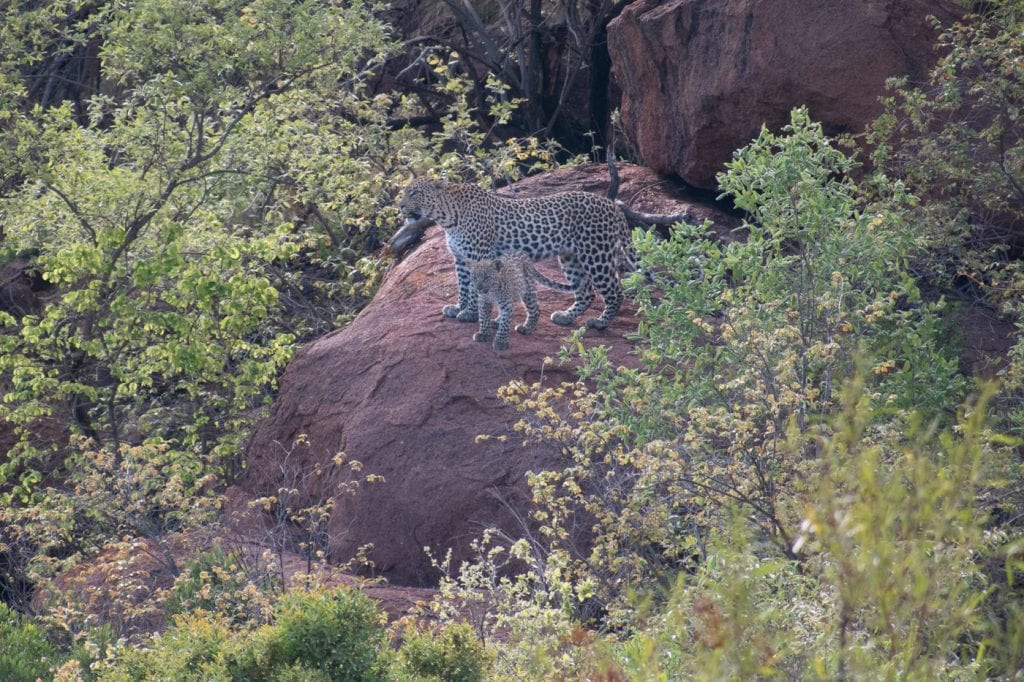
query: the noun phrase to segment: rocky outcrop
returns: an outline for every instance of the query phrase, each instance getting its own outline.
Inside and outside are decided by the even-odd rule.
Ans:
[[[312,471],[341,452],[363,464],[362,474],[382,475],[384,482],[362,486],[355,495],[340,495],[329,525],[331,559],[344,562],[369,543],[376,573],[404,586],[432,584],[438,578],[422,548],[429,545],[440,557],[451,547],[455,561],[467,556],[470,542],[486,527],[497,526],[515,532],[529,494],[525,472],[564,465],[555,447],[524,446],[512,428],[520,415],[497,399],[498,388],[515,379],[552,385],[575,378],[571,368],[544,365],[544,357],[556,355],[568,331],[546,319],[550,312],[568,307],[572,295],[541,289],[542,321],[531,337],[513,333],[510,349],[501,353],[471,339],[476,326],[441,317],[441,307],[456,300],[454,267],[439,228],[432,227],[423,243],[388,272],[376,297],[352,323],[301,348],[285,372],[270,416],[257,428],[247,454],[247,472],[239,485],[253,495],[273,495],[280,486],[295,480],[295,472]],[[632,200],[635,208],[660,213],[680,212],[686,205],[672,198],[672,186],[650,172],[635,167],[623,169],[623,199]],[[605,168],[599,166],[548,174],[516,185],[515,191],[527,195],[572,188],[591,189],[607,179]],[[632,363],[627,335],[637,327],[629,304],[605,332],[587,331],[585,343],[609,345],[615,363]],[[338,468],[321,477],[306,476],[300,492],[310,501],[325,499],[348,474]],[[551,277],[562,278],[556,264],[543,263],[541,269]],[[479,442],[478,435],[507,436]]]
[[[882,111],[878,101],[887,78],[899,74],[921,79],[935,59],[933,48],[935,33],[928,18],[932,14],[947,23],[958,15],[955,5],[947,0],[774,0],[768,3],[757,0],[642,0],[629,4],[609,26],[608,39],[614,77],[622,88],[622,121],[646,164],[660,173],[674,173],[696,187],[715,189],[715,176],[732,154],[757,134],[762,124],[775,129],[788,122],[791,108],[807,104],[813,118],[823,122],[827,133],[859,132]]]

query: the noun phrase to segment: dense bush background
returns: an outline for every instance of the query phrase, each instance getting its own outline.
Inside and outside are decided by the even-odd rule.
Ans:
[[[722,243],[704,226],[676,225],[668,236],[635,236],[649,280],[635,276],[629,286],[639,305],[638,370],[612,367],[601,347],[583,353],[579,382],[553,387],[511,383],[502,394],[522,414],[521,437],[558,443],[566,468],[532,475],[536,532],[516,539],[484,534],[477,561],[451,567],[429,614],[445,625],[385,624],[376,606],[356,591],[317,587],[318,535],[332,500],[299,509],[288,502],[288,487],[256,503],[304,536],[305,578],[285,584],[278,527],[268,528],[263,558],[214,532],[221,493],[241,466],[239,446],[273,394],[276,378],[296,345],[344,323],[373,295],[379,249],[399,222],[394,199],[410,172],[430,171],[490,184],[555,162],[547,142],[509,137],[510,123],[554,134],[557,116],[534,101],[521,109],[515,96],[534,93],[542,14],[529,13],[522,35],[490,35],[475,13],[449,2],[479,69],[448,49],[399,44],[375,4],[283,0],[113,3],[61,1],[10,3],[0,36],[0,265],[16,264],[46,285],[33,306],[0,308],[0,415],[18,439],[0,464],[0,676],[4,679],[533,679],[1010,678],[1024,669],[1021,510],[1022,344],[1007,357],[997,384],[980,386],[961,372],[951,310],[983,304],[1019,321],[1024,172],[1020,0],[1002,0],[942,34],[943,55],[927,84],[894,81],[884,114],[860,140],[873,156],[867,171],[800,108],[783,130],[762,130],[719,177],[721,192],[746,216],[741,239]],[[578,62],[595,39],[606,6],[574,7]],[[118,576],[100,591],[73,570],[86,557]],[[366,482],[356,462],[338,461],[341,495]],[[592,525],[593,543],[584,553],[569,540],[580,518]],[[415,78],[415,90],[392,89],[398,75]]]

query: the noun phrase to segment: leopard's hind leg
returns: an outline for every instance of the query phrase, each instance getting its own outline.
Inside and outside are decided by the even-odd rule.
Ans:
[[[522,293],[522,299],[527,311],[527,317],[524,323],[516,326],[516,331],[522,334],[527,335],[534,331],[538,323],[540,311],[536,290],[532,282],[527,278],[525,278],[524,290]]]
[[[561,254],[558,259],[566,276],[567,283],[575,290],[575,302],[569,309],[552,313],[551,320],[560,325],[569,325],[578,317],[589,308],[596,296],[588,274],[574,254]]]
[[[623,288],[619,279],[616,264],[609,262],[599,267],[592,268],[591,272],[595,272],[593,279],[594,288],[600,293],[604,301],[604,309],[600,317],[588,319],[586,323],[588,327],[600,330],[606,328],[620,309],[624,296]]]

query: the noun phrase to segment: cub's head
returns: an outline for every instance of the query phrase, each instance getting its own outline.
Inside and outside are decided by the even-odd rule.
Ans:
[[[471,260],[468,262],[472,284],[478,292],[486,294],[492,290],[500,278],[504,264],[501,259],[485,259],[481,260]]]
[[[444,217],[444,202],[442,198],[448,184],[439,180],[427,178],[420,178],[412,181],[405,189],[400,199],[399,204],[400,211],[410,220],[417,220],[423,217],[438,220]]]

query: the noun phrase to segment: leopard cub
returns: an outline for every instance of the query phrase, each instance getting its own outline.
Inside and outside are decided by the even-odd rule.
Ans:
[[[468,260],[471,284],[476,293],[479,316],[479,330],[473,337],[475,341],[486,342],[494,336],[492,347],[496,350],[507,350],[512,317],[516,304],[521,301],[527,309],[527,320],[514,328],[521,334],[530,334],[536,327],[540,312],[535,286],[535,282],[559,291],[574,291],[572,286],[550,280],[535,269],[528,255],[516,251],[494,259]],[[497,331],[494,333],[495,321],[491,319],[492,303],[498,306]]]

